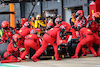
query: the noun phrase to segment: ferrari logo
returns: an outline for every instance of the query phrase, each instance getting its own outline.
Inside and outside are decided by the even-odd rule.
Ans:
[[[53,30],[53,28],[49,29],[52,30]]]
[[[17,36],[14,37],[17,38]]]
[[[92,14],[94,14],[94,10],[92,10]]]
[[[95,24],[98,25],[98,23]]]
[[[78,32],[75,33],[78,34]]]
[[[22,31],[23,30],[18,31],[21,33]]]
[[[4,34],[7,35],[7,33]]]
[[[92,30],[88,29],[86,30],[90,32]]]
[[[94,25],[90,26],[93,27],[94,27]]]
[[[32,37],[32,35],[29,35],[29,37]]]
[[[2,25],[5,26],[5,24]]]

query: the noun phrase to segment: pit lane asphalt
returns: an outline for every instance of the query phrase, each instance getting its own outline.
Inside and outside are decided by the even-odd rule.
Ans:
[[[41,60],[37,62],[33,62],[33,61],[28,59],[25,61],[23,61],[15,63],[10,63],[8,64],[21,65],[31,67],[100,67],[100,57],[89,57],[83,56],[85,57],[82,57],[74,59],[69,58],[65,58],[59,61],[57,61],[50,59]]]

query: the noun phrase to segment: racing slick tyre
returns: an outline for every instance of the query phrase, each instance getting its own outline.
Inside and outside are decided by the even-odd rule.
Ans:
[[[78,42],[71,42],[67,44],[69,45],[68,48],[69,56],[72,57],[70,56],[74,56],[75,52]],[[78,56],[80,57],[82,54],[82,47],[81,49]]]
[[[0,44],[0,54],[1,58],[3,58],[3,54],[4,54],[7,48],[9,43],[7,42],[5,43]]]

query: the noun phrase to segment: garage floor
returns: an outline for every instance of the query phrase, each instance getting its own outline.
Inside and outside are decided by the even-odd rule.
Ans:
[[[13,64],[13,65],[22,65],[18,67],[22,67],[22,66],[25,67],[25,66],[28,66],[28,67],[100,67],[100,57],[86,57],[85,55],[84,57],[78,58],[77,59],[66,58],[61,60],[61,61],[56,61],[51,59],[45,59],[45,60],[41,60],[37,62],[34,62],[31,60],[28,59],[28,60],[25,61],[22,61],[22,62],[17,62],[17,63],[9,63],[9,64]],[[2,66],[2,67],[5,67],[5,66]],[[0,67],[1,67],[1,66]]]

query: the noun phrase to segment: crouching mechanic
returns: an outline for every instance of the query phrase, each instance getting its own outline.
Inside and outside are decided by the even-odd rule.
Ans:
[[[80,52],[81,47],[85,45],[90,49],[92,53],[92,55],[93,53],[95,58],[97,55],[95,51],[92,46],[92,45],[94,42],[94,38],[93,34],[91,30],[86,28],[85,27],[81,28],[78,27],[79,30],[80,28],[80,37],[79,41],[80,41],[77,46],[75,51],[75,55],[70,58],[78,58],[79,50]],[[86,45],[86,44],[87,44],[88,45]]]
[[[6,63],[17,62],[17,58],[19,53],[19,45],[18,47],[17,43],[21,38],[18,34],[14,34],[16,35],[13,35],[13,39],[12,40],[8,45],[7,50],[4,54],[4,57],[2,61],[1,59],[1,63]]]
[[[29,48],[32,48],[37,51],[40,47],[39,42],[39,37],[37,36],[37,32],[34,28],[34,30],[31,30],[30,34],[26,36],[24,43],[25,50],[24,53],[23,53],[18,61],[20,62],[29,52]]]
[[[44,50],[45,50],[48,45],[49,42],[52,46],[53,46],[55,54],[55,60],[61,60],[61,58],[59,58],[58,49],[58,44],[59,46],[61,42],[60,33],[61,32],[65,33],[64,32],[66,31],[66,27],[62,25],[62,26],[59,27],[61,28],[53,28],[48,31],[44,34],[43,39],[42,46],[41,46],[39,50],[38,48],[38,51],[33,55],[31,59],[35,62],[38,61],[37,57],[41,55]]]
[[[20,43],[18,45],[23,48],[24,48],[24,44],[25,36],[29,34],[32,29],[29,27],[31,27],[31,23],[29,22],[25,22],[23,26],[18,32],[18,33],[21,37],[22,41],[21,39],[18,43]],[[42,30],[40,29],[34,29],[38,32]],[[22,52],[21,50],[20,54],[21,56],[24,50],[22,48]]]

